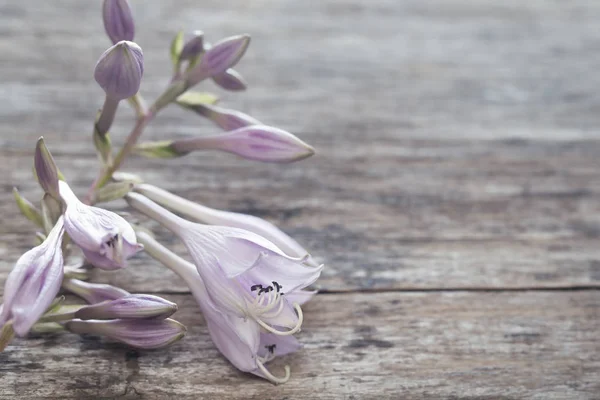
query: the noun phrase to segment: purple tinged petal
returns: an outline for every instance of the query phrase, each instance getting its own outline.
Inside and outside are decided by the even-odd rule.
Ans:
[[[192,34],[195,36],[189,40],[184,46],[180,54],[179,59],[182,61],[191,59],[203,53],[204,51],[204,33],[201,31],[196,31]]]
[[[222,129],[226,131],[232,131],[241,128],[254,125],[261,125],[260,121],[244,113],[212,105],[204,104],[198,104],[192,105],[179,103],[184,107],[194,111],[203,116],[209,119]]]
[[[127,0],[105,0],[103,4],[103,21],[106,32],[113,44],[123,40],[133,41],[135,32],[135,26],[131,10]]]
[[[75,314],[75,318],[84,320],[95,319],[146,319],[150,318],[161,319],[165,319],[177,311],[177,304],[174,303],[157,296],[142,294],[132,294],[121,298],[81,308]]]
[[[288,163],[301,160],[314,154],[313,148],[292,134],[277,128],[261,125],[254,125],[234,130],[224,135],[183,139],[174,141],[171,146],[179,153],[188,153],[195,150],[219,150],[231,153],[255,161],[275,163]]]
[[[296,352],[304,346],[293,336],[281,336],[270,333],[260,332],[260,342],[258,354],[261,358],[272,357],[277,357],[282,356]]]
[[[126,267],[126,260],[144,248],[137,243],[135,232],[127,221],[115,213],[99,208],[83,204],[74,194],[66,182],[60,181],[59,186],[61,196],[67,206],[64,214],[65,228],[74,243],[82,249],[87,259],[97,267],[110,270]]]
[[[122,100],[131,97],[136,94],[139,90],[144,69],[143,53],[142,50],[136,43],[128,41],[120,41],[105,51],[97,62],[94,73],[95,79],[105,92],[107,96],[117,100]]]
[[[60,218],[43,243],[22,255],[9,275],[5,284],[3,309],[1,319],[6,322],[12,318],[14,330],[18,336],[24,336],[44,313],[54,300],[60,288],[63,277],[63,257],[61,247],[62,239],[64,231],[62,218]]]
[[[168,346],[181,339],[185,335],[186,331],[185,326],[175,320],[169,319],[160,320],[152,319],[124,320],[118,319],[108,321],[92,320],[88,321],[74,320],[68,322],[64,326],[71,332],[82,334],[92,334],[105,336],[133,347],[143,349],[156,349]]]
[[[241,75],[235,70],[230,68],[225,71],[224,73],[213,76],[212,78],[215,83],[224,89],[231,91],[243,91],[247,89],[247,84]]]
[[[206,51],[198,65],[188,72],[186,78],[187,86],[190,87],[201,81],[210,77],[224,73],[228,69],[234,66],[242,58],[248,47],[250,42],[250,37],[247,35],[238,35],[222,40]]]
[[[45,145],[43,137],[40,137],[37,141],[34,158],[34,166],[38,181],[43,190],[55,198],[59,198],[58,183],[58,170],[51,154]]]
[[[282,250],[289,256],[294,257],[301,258],[305,257],[308,253],[300,244],[273,224],[263,219],[249,215],[213,209],[193,202],[151,185],[145,184],[140,184],[135,186],[134,190],[142,194],[155,202],[160,204],[199,222],[215,225],[219,225],[240,228],[257,234],[269,240]],[[317,268],[318,264],[310,257],[304,262]]]
[[[63,287],[69,291],[86,300],[88,303],[93,304],[118,299],[131,294],[128,291],[108,284],[91,283],[75,279],[68,279],[63,282]]]
[[[318,293],[318,291],[301,290],[297,290],[286,294],[287,300],[292,303],[297,303],[300,305],[302,305],[306,303],[312,299],[312,297]]]

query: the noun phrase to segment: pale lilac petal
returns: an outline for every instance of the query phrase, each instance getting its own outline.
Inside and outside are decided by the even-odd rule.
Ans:
[[[204,52],[204,35],[202,31],[196,31],[192,34],[194,35],[184,46],[180,54],[179,59],[182,61],[191,59],[199,55]]]
[[[68,279],[63,282],[64,288],[84,299],[91,304],[99,303],[105,301],[114,300],[131,294],[127,291],[118,287],[107,284],[92,283],[74,279]]]
[[[60,288],[63,277],[63,257],[61,247],[62,239],[64,231],[62,218],[60,218],[43,243],[25,253],[17,262],[15,267],[9,275],[5,284],[4,299],[2,318],[5,322],[12,318],[13,327],[17,335],[24,336],[43,314],[54,300]]]
[[[97,319],[146,319],[150,318],[163,319],[168,317],[177,311],[177,304],[166,300],[160,297],[146,294],[132,294],[121,298],[92,305],[83,307],[75,313],[75,317],[82,320]]]
[[[293,336],[281,336],[270,333],[266,333],[260,332],[260,343],[258,355],[263,358],[277,357],[296,352],[304,346]]]
[[[103,7],[103,21],[106,32],[113,44],[123,40],[133,41],[135,32],[135,26],[131,10],[127,1],[128,0],[104,0]]]
[[[260,338],[260,327],[253,320],[234,317],[229,318],[218,316],[213,316],[205,314],[207,325],[211,338],[221,353],[237,368],[242,371],[249,372],[256,370],[256,354],[258,349]]]
[[[290,292],[285,295],[287,299],[291,304],[296,303],[302,305],[306,303],[312,299],[312,297],[318,293],[318,291],[300,290],[295,290],[297,291]]]
[[[98,267],[111,270],[125,267],[127,258],[131,257],[143,248],[137,242],[134,230],[127,221],[115,213],[100,208],[84,205],[73,193],[66,182],[59,181],[60,193],[67,206],[64,214],[65,228],[74,243],[82,249],[89,262]]]
[[[153,319],[124,320],[120,319],[107,321],[93,320],[88,321],[72,320],[65,324],[66,328],[72,332],[82,334],[93,334],[105,336],[137,348],[144,349],[155,349],[164,347],[170,345],[179,340],[186,334],[186,328],[178,322],[171,319],[158,320]]]
[[[94,78],[108,96],[117,100],[121,100],[134,96],[139,90],[144,70],[143,55],[142,49],[138,45],[133,42],[125,41],[121,41],[111,47],[105,51],[97,62],[94,73]]]
[[[247,84],[241,75],[235,70],[230,68],[225,71],[224,73],[213,76],[212,78],[215,83],[224,89],[231,91],[242,91],[247,88]]]

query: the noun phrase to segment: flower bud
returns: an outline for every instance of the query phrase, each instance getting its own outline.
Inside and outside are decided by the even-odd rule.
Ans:
[[[21,196],[17,189],[18,188],[13,188],[13,194],[18,207],[21,212],[26,218],[34,223],[39,227],[43,227],[43,221],[41,213],[32,203],[25,198]]]
[[[254,125],[235,130],[222,135],[175,140],[170,146],[176,153],[183,154],[198,150],[220,150],[235,154],[250,160],[275,163],[287,163],[297,161],[308,157],[314,154],[313,148],[290,133],[277,128],[261,125]]]
[[[152,318],[159,319],[165,319],[177,311],[177,304],[156,296],[141,294],[133,294],[121,298],[92,305],[81,308],[75,314],[75,318],[84,320],[97,319],[101,320],[110,319],[148,319]]]
[[[51,154],[45,145],[43,137],[40,137],[37,142],[34,159],[34,167],[38,182],[44,191],[52,196],[56,199],[60,198],[58,187],[58,170]]]
[[[189,60],[193,58],[198,56],[204,52],[204,32],[200,31],[193,32],[194,37],[191,38],[183,47],[182,51],[180,52],[179,59],[180,61]]]
[[[113,44],[123,40],[133,41],[135,32],[135,27],[132,13],[127,0],[104,0],[103,7],[103,21],[106,32]]]
[[[13,327],[18,336],[24,336],[46,311],[53,302],[59,290],[63,277],[63,257],[61,246],[64,230],[62,217],[53,228],[44,242],[40,245],[30,250],[21,256],[6,280],[4,291],[4,302],[0,316],[0,327],[8,321],[12,320]]]
[[[90,283],[76,279],[65,279],[62,284],[63,288],[87,301],[89,304],[94,304],[117,299],[130,295],[131,294],[127,291],[118,287],[107,284]]]
[[[138,92],[140,86],[144,68],[143,61],[143,53],[141,48],[133,42],[127,41],[121,41],[116,44],[105,51],[97,62],[94,73],[95,79],[106,93],[107,97],[117,100],[122,100],[130,97],[134,95]]]
[[[238,35],[223,40],[216,44],[203,55],[200,63],[188,72],[186,78],[186,85],[190,87],[207,78],[223,73],[228,69],[235,65],[241,59],[248,47],[250,42],[250,37],[247,35]]]
[[[215,83],[224,89],[231,91],[242,91],[247,88],[247,84],[243,78],[238,72],[233,69],[229,68],[224,73],[213,76],[212,79]]]
[[[146,320],[123,320],[122,319],[105,321],[96,320],[88,321],[74,320],[70,321],[65,324],[66,329],[72,332],[82,334],[92,334],[105,336],[133,347],[143,349],[157,349],[171,345],[185,336],[186,330],[185,326],[178,322],[171,319],[157,320],[152,319]]]
[[[199,103],[195,104],[192,104],[181,102],[178,98],[177,103],[182,106],[199,114],[209,119],[222,129],[226,131],[231,131],[240,128],[253,125],[261,125],[261,122],[248,115],[241,112],[219,107],[212,105]]]

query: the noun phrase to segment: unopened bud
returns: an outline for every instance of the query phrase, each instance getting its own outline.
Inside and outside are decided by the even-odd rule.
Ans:
[[[247,84],[243,78],[238,72],[233,69],[229,68],[224,73],[213,76],[212,78],[215,83],[224,89],[231,91],[243,91],[247,89]]]
[[[121,298],[84,307],[78,310],[75,314],[75,318],[84,320],[97,319],[103,320],[108,319],[147,319],[151,318],[164,319],[168,317],[177,311],[177,304],[156,296],[140,294],[133,294]]]
[[[116,44],[105,51],[96,64],[94,75],[95,79],[105,92],[107,96],[117,100],[122,100],[130,97],[134,95],[138,92],[140,86],[144,68],[143,61],[143,54],[142,50],[136,43],[128,41],[121,41]]]
[[[249,35],[239,35],[224,39],[206,51],[198,65],[196,66],[187,73],[186,80],[187,86],[190,87],[207,78],[223,73],[228,69],[234,66],[242,57],[248,48],[250,41]]]
[[[178,322],[171,319],[157,320],[153,319],[143,320],[119,320],[102,321],[98,320],[87,321],[75,320],[67,322],[65,326],[69,331],[81,334],[92,334],[105,336],[133,347],[143,349],[155,349],[165,347],[171,345],[185,336],[186,330],[185,326]]]
[[[34,167],[38,182],[44,191],[56,199],[60,199],[58,184],[58,170],[51,154],[45,145],[43,137],[40,137],[37,142],[34,159]]]
[[[123,40],[132,41],[134,40],[135,26],[131,10],[127,1],[128,0],[104,0],[103,7],[103,21],[106,32],[113,44]]]
[[[222,129],[226,131],[232,131],[243,127],[262,124],[261,122],[246,114],[241,112],[207,104],[198,104],[192,105],[180,102],[178,98],[177,103],[182,106],[199,114],[209,119]]]
[[[189,60],[198,56],[204,52],[204,33],[201,31],[195,31],[192,38],[186,42],[179,56],[179,61]]]
[[[29,201],[26,198],[22,197],[16,188],[13,188],[13,194],[18,207],[22,214],[29,220],[36,224],[37,226],[42,227],[44,226],[42,216],[40,211]]]
[[[62,284],[63,288],[76,295],[84,299],[90,304],[94,304],[117,299],[130,295],[129,291],[107,284],[101,284],[85,282],[77,279],[65,279]]]
[[[224,135],[183,139],[174,141],[171,146],[173,150],[180,154],[185,154],[197,150],[219,150],[229,152],[251,160],[275,163],[289,163],[306,158],[314,154],[314,149],[309,145],[290,133],[277,128],[261,125],[255,125],[234,130]]]

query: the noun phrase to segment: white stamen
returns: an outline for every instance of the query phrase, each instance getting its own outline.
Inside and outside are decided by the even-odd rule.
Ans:
[[[298,303],[294,303],[293,305],[298,314],[298,322],[293,328],[288,331],[280,331],[270,326],[255,316],[253,316],[256,322],[263,328],[268,332],[281,336],[285,336],[292,335],[300,331],[303,320],[303,314],[301,309]]]
[[[265,361],[263,361],[259,358],[258,357],[256,362],[258,367],[264,374],[266,378],[270,380],[274,383],[277,384],[281,384],[286,383],[289,379],[291,375],[290,367],[287,365],[284,367],[285,371],[285,376],[282,378],[275,377],[274,375],[267,370],[263,363]]]

